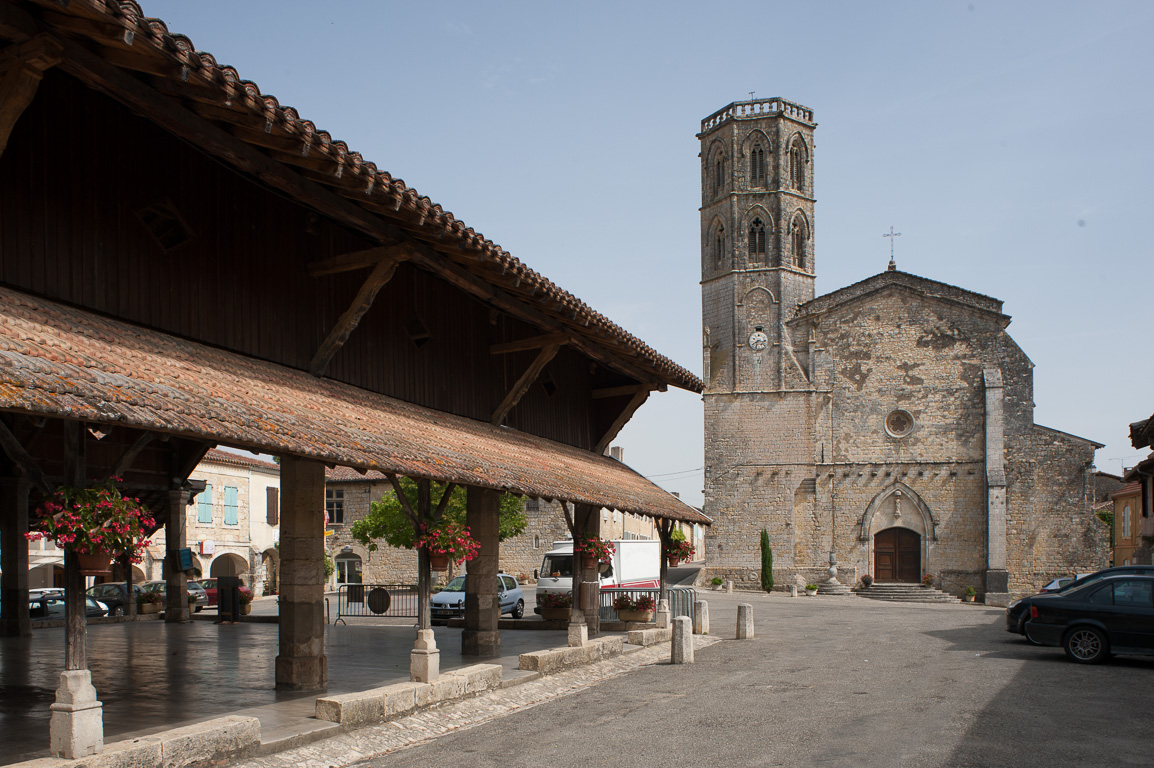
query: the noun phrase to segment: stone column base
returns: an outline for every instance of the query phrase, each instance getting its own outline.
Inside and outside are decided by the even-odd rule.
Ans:
[[[432,683],[439,678],[439,651],[436,645],[433,631],[429,629],[417,631],[417,637],[410,658],[410,678],[412,682]]]
[[[988,593],[1000,594],[1009,592],[1008,583],[1009,575],[1007,570],[1003,569],[990,569],[985,572],[985,592]]]
[[[50,751],[54,756],[73,759],[99,754],[103,749],[102,703],[96,699],[96,692],[91,683],[91,673],[87,670],[72,670],[61,673],[55,701],[50,707]]]
[[[656,628],[662,629],[671,627],[671,612],[667,600],[659,600],[655,615],[655,622]]]
[[[302,690],[311,690],[322,689],[327,686],[327,658],[324,654],[317,656],[309,656],[293,657],[278,655],[275,661],[275,667],[276,687],[281,689]]]
[[[588,644],[588,626],[583,623],[570,623],[568,626],[568,647],[581,647]]]
[[[462,654],[483,657],[493,657],[500,655],[500,632],[496,631],[464,629],[462,633]]]
[[[987,592],[984,596],[983,602],[987,605],[995,607],[1007,607],[1011,601],[1011,595],[1008,593],[997,593]]]

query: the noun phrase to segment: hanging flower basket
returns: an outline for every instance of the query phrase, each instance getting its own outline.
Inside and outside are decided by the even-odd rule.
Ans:
[[[678,565],[682,561],[690,561],[696,549],[686,540],[683,537],[679,539],[674,538],[669,541],[666,546],[666,556],[670,567]]]
[[[145,539],[146,531],[155,529],[155,520],[137,498],[123,496],[115,484],[121,478],[111,477],[102,483],[85,489],[61,487],[41,504],[36,511],[38,518],[32,530],[25,534],[28,541],[50,538],[60,547],[81,556],[92,556],[100,559],[81,563],[81,574],[98,575],[110,572],[110,559],[126,554],[132,563],[141,563],[141,550],[151,543]]]
[[[581,557],[583,570],[590,571],[597,571],[599,563],[611,563],[615,548],[612,542],[603,540],[596,536],[578,537],[574,542],[574,552]]]
[[[428,557],[431,570],[437,572],[443,572],[448,570],[449,556],[446,554],[429,552]]]
[[[92,553],[75,553],[80,567],[80,574],[86,576],[93,576],[110,574],[112,570],[112,564],[113,554],[101,551]]]
[[[436,526],[422,525],[418,536],[414,541],[414,548],[426,548],[432,571],[446,571],[450,560],[459,565],[465,561],[473,559],[480,549],[480,544],[471,537],[469,528],[458,523],[444,522]]]

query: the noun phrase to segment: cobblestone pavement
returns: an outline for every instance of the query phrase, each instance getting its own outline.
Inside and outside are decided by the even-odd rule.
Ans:
[[[238,768],[332,768],[348,765],[424,743],[446,734],[471,728],[513,712],[522,711],[587,689],[600,682],[623,675],[643,667],[669,663],[670,643],[663,643],[651,647],[557,674],[539,678],[474,697],[438,705],[406,717],[334,736],[306,746],[264,757],[247,759],[233,764]],[[695,636],[695,652],[721,641],[717,636]]]

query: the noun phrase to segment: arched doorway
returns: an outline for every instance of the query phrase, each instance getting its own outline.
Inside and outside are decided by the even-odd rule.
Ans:
[[[242,585],[247,583],[248,569],[248,563],[244,558],[238,555],[230,553],[219,555],[212,563],[210,572],[212,577],[231,576],[236,576],[241,578]]]
[[[921,535],[907,528],[894,527],[878,532],[874,538],[874,573],[876,581],[919,582],[921,578]]]
[[[358,584],[362,583],[362,558],[357,554],[350,552],[341,552],[335,559],[336,575],[338,584]]]

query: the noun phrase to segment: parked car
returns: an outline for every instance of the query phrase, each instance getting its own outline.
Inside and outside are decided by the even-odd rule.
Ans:
[[[1060,594],[1073,587],[1094,580],[1098,580],[1112,575],[1127,574],[1145,574],[1154,575],[1154,565],[1130,565],[1128,566],[1117,566],[1079,577],[1076,581],[1069,583],[1055,591],[1047,594]],[[1010,603],[1006,610],[1006,631],[1026,636],[1025,629],[1025,624],[1029,619],[1029,609],[1032,601],[1036,596],[1030,596]]]
[[[41,594],[30,599],[30,617],[34,620],[61,620],[65,618],[65,597],[63,591]],[[104,617],[107,612],[107,608],[95,599],[85,595],[86,608],[85,615],[89,618]]]
[[[1114,654],[1154,655],[1154,575],[1127,574],[1085,581],[1061,592],[1033,596],[1025,629],[1028,639],[1039,645],[1062,647],[1071,661],[1089,664],[1099,663]]]
[[[186,586],[186,594],[190,594],[196,597],[196,601],[192,604],[195,612],[199,612],[208,604],[208,600],[206,591],[201,585],[194,581],[189,581]],[[162,597],[162,606],[166,598],[166,581],[157,580],[155,581],[148,581],[141,585],[143,591],[159,593]]]
[[[86,591],[87,595],[105,604],[108,608],[108,616],[122,616],[128,613],[127,588],[126,582],[110,582],[96,585]],[[141,594],[143,590],[139,584],[133,583],[133,596]]]
[[[207,604],[209,607],[216,606],[218,601],[217,580],[214,576],[206,579],[200,579],[199,584],[206,590]]]
[[[455,578],[442,590],[431,598],[431,618],[441,620],[464,616],[465,592],[465,575],[460,575]],[[509,613],[513,619],[523,618],[525,605],[521,588],[513,576],[506,574],[498,574],[498,594],[501,614]]]

